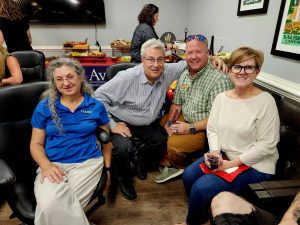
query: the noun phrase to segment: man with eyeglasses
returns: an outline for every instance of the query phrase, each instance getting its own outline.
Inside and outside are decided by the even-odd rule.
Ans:
[[[199,156],[201,151],[204,152],[205,138],[205,132],[209,114],[215,96],[220,93],[233,88],[232,82],[228,76],[214,69],[209,59],[208,41],[203,35],[190,35],[187,37],[186,50],[186,59],[188,67],[181,75],[177,82],[174,99],[169,114],[163,117],[161,122],[169,136],[167,146],[167,150],[162,161],[160,163],[163,168],[160,175],[155,177],[156,183],[163,183],[182,174],[184,168],[192,162],[192,157]]]
[[[150,39],[143,44],[141,50],[142,63],[132,68],[120,72],[112,79],[97,89],[93,95],[102,102],[103,102],[110,117],[110,127],[112,134],[113,151],[112,162],[112,166],[120,184],[120,189],[125,198],[132,200],[137,197],[135,189],[132,183],[131,166],[130,162],[133,161],[135,166],[135,172],[138,178],[144,180],[147,176],[147,165],[156,163],[157,165],[163,154],[166,148],[167,138],[167,133],[160,124],[158,117],[166,96],[166,91],[173,81],[177,79],[187,66],[186,62],[182,61],[175,63],[164,64],[165,50],[165,46],[160,40]],[[222,64],[220,60],[216,60],[218,65]]]

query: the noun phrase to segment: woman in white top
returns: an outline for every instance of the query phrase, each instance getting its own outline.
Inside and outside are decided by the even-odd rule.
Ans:
[[[208,211],[211,199],[217,194],[222,191],[238,191],[245,188],[250,183],[255,183],[270,179],[275,172],[275,168],[278,157],[278,152],[276,147],[279,140],[279,120],[278,111],[273,97],[268,93],[261,90],[253,85],[253,81],[259,73],[264,59],[262,52],[248,47],[241,47],[233,51],[229,61],[229,75],[234,85],[234,89],[221,93],[215,99],[210,114],[207,126],[207,134],[210,151],[201,158],[186,169],[183,175],[183,179],[186,192],[189,197],[189,209],[186,221],[180,224],[196,225],[203,224],[210,224]],[[245,164],[251,168],[239,174],[231,183],[218,176],[211,174],[205,174],[198,165],[204,161],[207,167],[211,167],[210,158],[218,158],[217,168],[213,171],[222,171]],[[221,154],[221,150],[228,159],[222,159]]]

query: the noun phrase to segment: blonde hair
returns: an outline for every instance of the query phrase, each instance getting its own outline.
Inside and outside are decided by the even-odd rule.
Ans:
[[[4,17],[9,20],[13,20],[22,19],[23,17],[22,13],[21,12],[19,3],[13,0],[1,0],[0,3],[0,16]]]
[[[78,61],[73,59],[67,58],[58,58],[58,59],[51,61],[48,67],[46,72],[48,81],[50,81],[49,85],[47,90],[43,92],[41,98],[49,98],[49,105],[48,103],[50,110],[52,119],[57,127],[61,133],[63,132],[63,128],[56,110],[56,101],[59,96],[61,96],[61,94],[58,90],[55,83],[54,78],[54,71],[58,68],[65,66],[72,68],[77,75],[82,80],[81,85],[81,93],[82,95],[87,94],[92,95],[94,91],[93,90],[91,86],[86,80],[85,75],[85,71]]]
[[[6,59],[7,58],[9,54],[6,49],[7,48],[5,48],[2,46],[0,46],[0,77],[2,80],[5,76]]]
[[[253,49],[254,48],[246,47],[239,47],[232,52],[230,57],[228,61],[228,66],[229,68],[234,65],[240,63],[249,59],[254,59],[257,69],[261,69],[264,59],[264,54],[262,51]]]

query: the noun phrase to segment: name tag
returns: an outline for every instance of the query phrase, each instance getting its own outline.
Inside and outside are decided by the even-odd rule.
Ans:
[[[181,89],[188,89],[189,88],[189,84],[183,84],[185,83],[181,84]]]

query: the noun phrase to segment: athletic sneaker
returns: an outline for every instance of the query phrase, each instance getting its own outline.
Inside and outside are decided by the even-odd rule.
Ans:
[[[167,181],[171,179],[181,175],[184,171],[185,170],[173,167],[169,167],[165,166],[161,174],[155,177],[156,184],[157,183],[162,183]]]
[[[160,164],[158,168],[160,172],[164,172],[163,171],[165,167],[166,166],[161,165]]]

